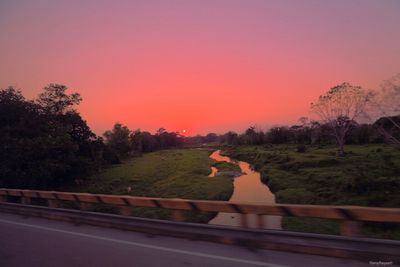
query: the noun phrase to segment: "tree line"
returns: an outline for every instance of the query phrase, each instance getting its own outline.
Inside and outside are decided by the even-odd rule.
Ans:
[[[185,138],[185,144],[190,145],[196,145],[214,142],[230,145],[257,145],[280,144],[295,144],[302,145],[325,144],[335,144],[336,142],[332,135],[332,130],[330,125],[316,121],[310,120],[308,118],[302,117],[297,124],[290,126],[276,126],[264,131],[254,126],[247,128],[244,133],[239,134],[233,131],[229,131],[224,134],[219,135],[214,133],[210,133],[204,136],[199,135],[192,137]],[[389,118],[385,117],[380,118],[372,124],[352,122],[350,127],[345,137],[345,144],[358,144],[381,143],[388,143],[389,141],[381,132],[381,128],[383,128],[396,138],[400,138],[400,130],[394,127],[390,121],[394,121],[400,124],[400,116],[394,116]]]
[[[159,128],[155,134],[146,131],[142,131],[139,129],[132,131],[126,126],[125,126],[120,123],[116,123],[112,130],[107,131],[103,134],[105,138],[105,144],[117,154],[119,158],[124,158],[161,149],[178,148],[183,146],[184,137],[178,133],[174,132],[168,132],[163,128]]]
[[[183,143],[182,137],[175,133],[170,133],[161,128],[154,136],[148,132],[137,130],[132,132],[127,127],[117,123],[112,130],[106,132],[103,138],[93,133],[86,122],[74,108],[83,100],[78,93],[67,94],[67,86],[56,84],[48,84],[35,100],[27,100],[20,91],[13,87],[0,90],[0,187],[52,189],[73,184],[78,184],[91,174],[98,171],[105,165],[119,163],[123,159],[131,155],[172,147],[180,147]]]
[[[253,145],[290,143],[299,145],[297,150],[305,152],[305,145],[316,144],[338,144],[338,155],[345,156],[344,144],[388,143],[400,147],[400,73],[382,83],[380,90],[375,91],[352,85],[348,83],[343,83],[333,87],[311,104],[310,111],[318,116],[315,121],[302,116],[297,124],[290,126],[281,126],[273,127],[267,131],[263,131],[253,126],[249,127],[244,133],[240,134],[230,131],[222,135],[210,133],[205,136],[196,136],[186,140],[186,144],[193,145],[201,143],[216,142],[231,145]]]

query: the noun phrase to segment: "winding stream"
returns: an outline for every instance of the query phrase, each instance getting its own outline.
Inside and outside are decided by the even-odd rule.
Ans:
[[[221,150],[216,150],[210,156],[210,158],[219,161],[224,161],[238,165],[244,174],[234,178],[234,190],[229,202],[248,202],[260,204],[275,204],[275,196],[266,185],[261,182],[260,177],[260,173],[255,171],[251,168],[250,164],[242,161],[235,161],[228,157],[220,154]],[[225,213],[219,212],[216,217],[209,222],[209,224],[236,226],[240,226],[240,214],[232,213]],[[281,216],[263,216],[265,228],[272,229],[281,229]],[[256,215],[248,215],[248,221],[249,227],[256,228],[257,222]],[[210,176],[211,177],[215,176],[218,172],[217,168],[213,167]]]

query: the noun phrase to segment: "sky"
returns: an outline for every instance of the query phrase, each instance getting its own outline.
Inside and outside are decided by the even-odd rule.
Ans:
[[[204,134],[210,132],[222,133],[231,130],[241,132],[252,124],[263,129],[270,126],[296,123],[300,116],[311,116],[309,112],[310,103],[333,86],[343,82],[348,82],[368,88],[376,88],[384,80],[400,72],[400,1],[396,0],[208,0],[152,0],[108,1],[0,0],[0,89],[12,85],[20,88],[25,97],[32,99],[49,83],[64,83],[71,92],[79,92],[84,98],[78,109],[93,131],[100,135],[117,121],[133,128],[153,132],[162,127],[170,131],[187,130],[187,135]]]

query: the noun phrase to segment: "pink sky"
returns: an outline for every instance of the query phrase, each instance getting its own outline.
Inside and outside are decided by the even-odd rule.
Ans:
[[[247,126],[255,124],[263,128],[269,125],[295,123],[300,116],[309,116],[309,104],[332,86],[345,81],[369,88],[376,87],[384,80],[400,72],[400,1],[392,0],[273,1],[253,0],[153,1],[19,1],[3,0],[0,5],[0,87],[11,85],[19,87],[27,98],[34,98],[43,86],[51,82],[62,83],[84,96],[79,110],[90,126],[99,135],[118,121],[133,129],[139,128],[153,132],[161,126],[171,131],[187,129],[189,135],[208,132],[243,131]]]

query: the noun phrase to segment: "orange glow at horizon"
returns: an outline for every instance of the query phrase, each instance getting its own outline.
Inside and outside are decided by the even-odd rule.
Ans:
[[[296,123],[300,116],[309,116],[309,104],[333,86],[345,81],[368,88],[375,88],[384,80],[400,71],[400,15],[400,1],[349,1],[345,0],[325,1],[222,1],[119,1],[115,3],[99,1],[68,1],[18,2],[6,0],[0,6],[0,34],[3,38],[0,44],[0,88],[12,85],[19,87],[27,98],[34,98],[47,83],[61,83],[82,94],[83,100],[78,109],[91,128],[100,135],[117,121],[126,125],[132,130],[139,129],[153,132],[162,127],[171,132],[180,132],[186,136],[212,132],[223,133],[229,130],[240,132],[250,125],[261,127]]]

